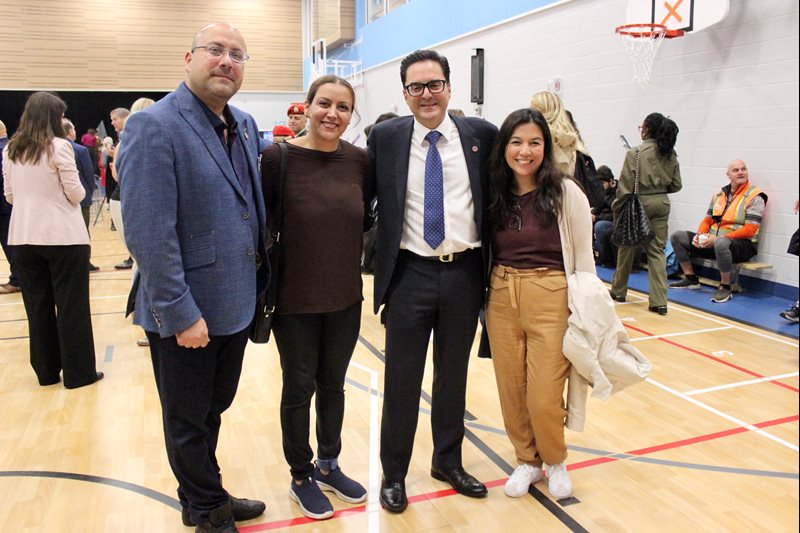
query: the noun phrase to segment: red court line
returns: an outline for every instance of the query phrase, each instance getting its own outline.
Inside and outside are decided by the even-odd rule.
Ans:
[[[751,431],[747,428],[739,426],[734,428],[699,436],[681,440],[622,453],[622,454],[640,456],[647,455],[653,453],[717,439],[732,435]],[[596,465],[624,459],[624,457],[612,457],[608,456],[575,463],[568,466],[568,470],[574,470]],[[800,420],[800,415],[792,415],[783,418],[757,423],[752,425],[758,428],[763,428]]]
[[[628,455],[642,456],[656,452],[708,441],[749,431],[746,427],[736,427],[726,430],[663,444],[622,453]],[[246,533],[251,533],[314,523],[318,521],[305,517],[298,517],[289,519],[249,526],[238,526],[239,531]],[[452,488],[408,497],[409,504],[455,495],[456,493]],[[568,465],[570,471],[624,459],[624,457],[613,457],[607,456]],[[763,428],[800,420],[800,415],[792,415],[783,418],[751,424],[756,427]],[[341,518],[366,512],[366,505],[359,506],[337,511],[331,519]],[[485,483],[488,488],[493,488],[504,484],[507,478],[502,478]]]
[[[668,339],[660,338],[655,340],[657,340],[671,345],[701,356],[732,368],[751,376],[762,379],[767,377],[760,374],[730,362],[726,361],[714,356],[689,347]],[[795,392],[800,392],[800,389],[791,386],[776,380],[768,380],[764,382],[772,383]],[[651,337],[656,335],[628,324],[624,324],[626,328],[629,328],[635,331]]]

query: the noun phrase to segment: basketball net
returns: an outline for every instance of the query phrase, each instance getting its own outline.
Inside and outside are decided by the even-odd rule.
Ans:
[[[652,24],[631,24],[617,27],[615,32],[628,52],[633,65],[633,78],[643,89],[649,85],[652,77],[654,58],[663,40],[667,34],[667,29],[664,25]]]

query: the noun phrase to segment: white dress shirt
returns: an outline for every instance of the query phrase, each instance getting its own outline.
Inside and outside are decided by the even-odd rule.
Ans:
[[[480,236],[474,217],[474,204],[466,162],[458,130],[447,113],[441,124],[434,129],[442,135],[436,145],[441,157],[443,169],[444,192],[445,240],[434,250],[424,241],[424,197],[425,165],[429,144],[425,137],[431,130],[424,126],[415,119],[410,152],[403,229],[400,247],[422,256],[434,256],[450,254],[481,246]]]

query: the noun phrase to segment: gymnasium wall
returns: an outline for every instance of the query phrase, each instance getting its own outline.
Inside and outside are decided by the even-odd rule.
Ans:
[[[0,89],[33,90],[172,91],[183,78],[184,56],[196,31],[211,22],[225,21],[237,26],[245,37],[250,55],[242,91],[302,91],[301,0],[174,0],[167,2],[155,0],[0,0],[0,48],[4,51],[0,69]]]
[[[727,163],[736,157],[746,160],[752,181],[770,196],[757,260],[773,264],[775,268],[752,274],[765,280],[798,286],[798,259],[785,253],[790,236],[798,227],[798,217],[791,211],[798,196],[798,80],[798,3],[794,0],[732,0],[728,18],[709,29],[662,43],[655,64],[652,85],[644,90],[631,80],[632,68],[626,52],[612,30],[624,22],[627,0],[573,0],[544,7],[481,31],[446,40],[434,34],[428,43],[415,43],[392,60],[364,70],[364,82],[357,90],[358,106],[366,119],[358,128],[370,123],[381,113],[395,108],[400,115],[410,113],[403,99],[398,67],[402,55],[422,46],[434,48],[448,57],[452,68],[452,106],[477,114],[470,101],[470,58],[473,47],[485,49],[485,102],[480,112],[498,126],[513,109],[528,106],[531,94],[548,88],[548,79],[561,79],[564,104],[571,110],[597,164],[607,164],[617,175],[625,154],[617,136],[624,134],[633,145],[640,141],[637,127],[648,113],[657,111],[670,116],[680,127],[677,148],[685,188],[672,196],[670,231],[696,228],[713,193],[728,182],[725,173]],[[382,17],[385,40],[395,42],[410,29],[391,26],[392,18],[411,4]],[[450,0],[435,3],[448,5],[457,21],[461,2]]]

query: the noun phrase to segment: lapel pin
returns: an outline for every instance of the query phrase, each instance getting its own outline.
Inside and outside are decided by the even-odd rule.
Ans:
[[[245,140],[249,140],[249,136],[247,131],[245,128],[244,135]]]
[[[474,145],[472,147],[472,151],[474,152],[478,152],[478,147]]]

